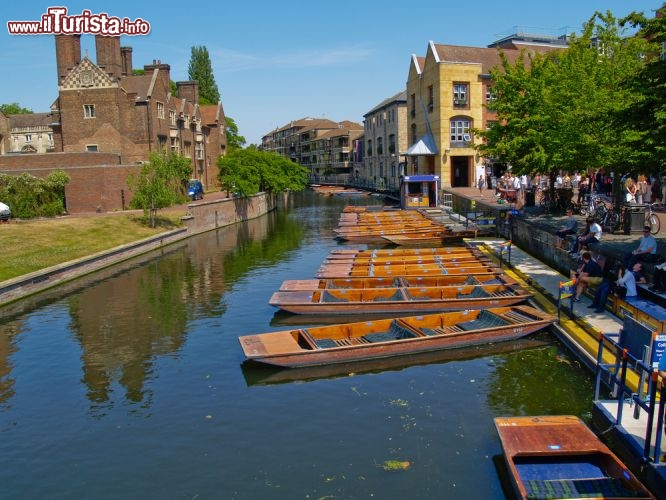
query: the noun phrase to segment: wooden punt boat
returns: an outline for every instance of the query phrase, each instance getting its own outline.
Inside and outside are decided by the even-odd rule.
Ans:
[[[247,360],[280,367],[296,367],[315,366],[383,358],[471,346],[520,338],[547,327],[555,322],[555,317],[528,306],[514,306],[512,307],[462,311],[409,317],[286,330],[238,337],[240,344]]]
[[[345,314],[438,312],[443,311],[507,306],[526,301],[532,296],[522,287],[495,284],[493,285],[472,285],[433,287],[369,288],[363,289],[333,289],[298,291],[277,291],[270,297],[269,304],[280,309],[296,314]]]
[[[296,291],[326,289],[354,289],[377,288],[418,287],[435,287],[450,286],[492,284],[518,285],[518,282],[506,275],[499,272],[497,274],[428,276],[411,278],[407,277],[349,278],[325,279],[286,280],[280,285],[279,291]]]
[[[495,273],[499,272],[499,268],[491,264],[471,262],[467,263],[450,263],[446,265],[440,264],[412,265],[374,266],[351,266],[344,264],[336,265],[334,264],[322,265],[314,277],[318,278],[362,277],[419,276],[431,276],[455,274],[460,275]]]
[[[448,263],[477,262],[487,262],[490,260],[488,256],[475,252],[446,255],[417,255],[362,257],[355,257],[351,256],[346,258],[341,256],[328,257],[323,261],[322,265],[335,264],[340,265],[345,264],[355,266],[384,266],[386,267],[396,265],[444,265]]]
[[[459,361],[475,359],[531,349],[541,348],[552,345],[547,335],[538,334],[508,342],[492,343],[451,349],[369,360],[365,360],[361,363],[356,362],[286,369],[246,361],[241,364],[241,368],[247,387],[280,384],[296,382],[306,382],[367,374],[374,374],[392,371],[401,371],[417,366],[441,364],[453,361]]]
[[[385,249],[366,250],[338,249],[332,250],[326,258],[326,260],[347,259],[367,259],[365,260],[380,259],[388,260],[395,259],[405,258],[422,259],[436,257],[451,257],[471,255],[484,255],[479,250],[462,246],[457,247],[421,248],[397,248],[389,250]]]
[[[518,499],[549,498],[568,499],[591,498],[604,499],[655,498],[611,451],[577,416],[548,416],[536,417],[524,416],[495,418],[495,423],[514,490]]]
[[[460,253],[468,253],[479,250],[469,246],[460,245],[456,246],[433,248],[394,248],[388,249],[384,248],[374,249],[350,249],[340,248],[332,250],[329,254],[329,259],[333,256],[339,255],[347,257],[350,256],[367,257],[409,255],[446,255]]]
[[[459,231],[453,231],[432,235],[407,234],[401,235],[386,235],[382,237],[390,243],[402,246],[414,246],[437,245],[441,245],[455,242],[459,242],[466,238],[476,238],[478,231],[476,230],[463,230]]]

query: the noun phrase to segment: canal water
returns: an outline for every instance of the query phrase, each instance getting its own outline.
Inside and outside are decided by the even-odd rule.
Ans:
[[[287,328],[298,318],[276,312],[267,302],[284,279],[311,278],[330,250],[341,247],[331,235],[345,204],[379,203],[375,198],[347,199],[308,192],[295,195],[289,207],[247,223],[212,232],[0,310],[0,498],[247,499],[455,498],[476,499],[504,498],[499,442],[492,421],[498,415],[574,414],[589,419],[593,389],[591,377],[548,332],[523,341],[412,358],[390,363],[343,367],[335,371],[285,372],[245,368],[237,336]]]

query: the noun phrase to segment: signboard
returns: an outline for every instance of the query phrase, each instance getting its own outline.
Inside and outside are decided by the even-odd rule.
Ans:
[[[666,334],[659,334],[655,336],[652,347],[651,356],[651,365],[655,371],[658,367],[661,356],[662,356],[666,350]]]

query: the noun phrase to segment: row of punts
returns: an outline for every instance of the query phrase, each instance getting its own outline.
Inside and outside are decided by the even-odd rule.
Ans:
[[[520,340],[553,324],[553,316],[526,304],[531,294],[475,249],[464,247],[432,248],[402,248],[391,250],[338,250],[331,252],[313,279],[286,280],[271,297],[270,304],[295,315],[337,315],[346,320],[365,314],[363,321],[342,322],[326,326],[310,326],[238,337],[247,361],[308,376],[303,370],[329,370],[337,366],[350,370],[359,363],[369,368],[385,361],[489,346]],[[573,416],[541,416],[537,417],[503,417],[494,419],[514,495],[519,499],[584,498],[655,498],[598,437],[579,419]],[[355,225],[361,227],[360,218],[345,217],[350,229]],[[373,320],[368,319],[373,313],[387,313],[392,317]],[[356,232],[357,237],[372,233],[367,228]],[[378,219],[392,220],[388,215],[372,214]],[[357,211],[349,213],[357,216],[365,212]],[[352,235],[351,229],[340,233]]]

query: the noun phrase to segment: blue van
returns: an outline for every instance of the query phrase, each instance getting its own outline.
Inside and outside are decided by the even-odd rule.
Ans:
[[[187,193],[189,198],[193,201],[200,199],[203,199],[203,187],[201,181],[197,179],[190,179],[188,182],[188,186]]]

